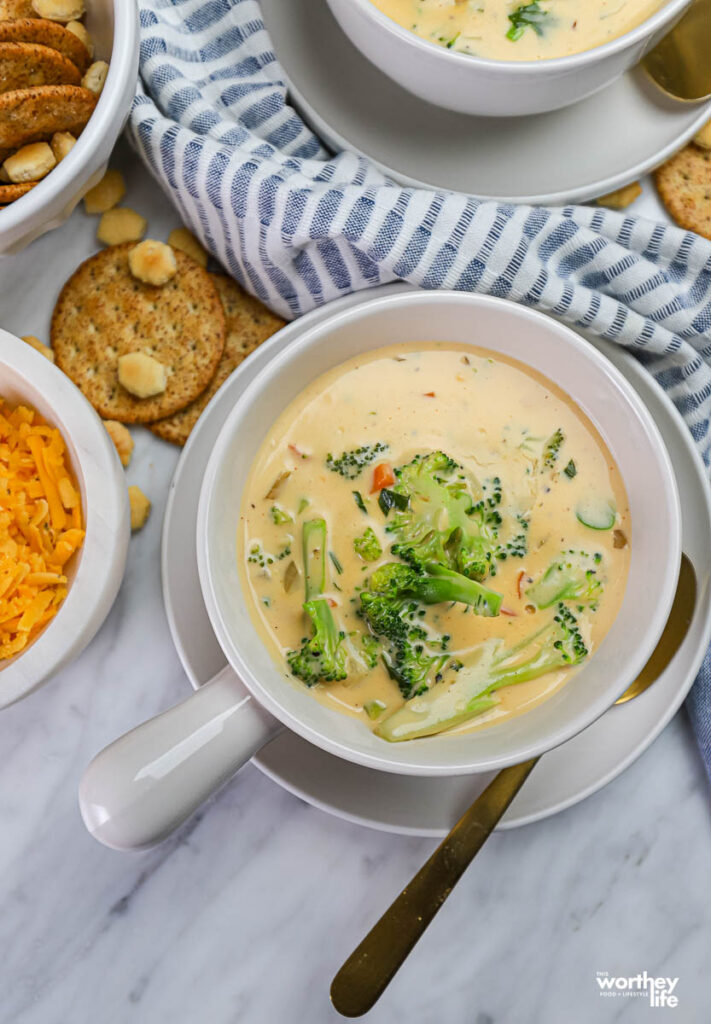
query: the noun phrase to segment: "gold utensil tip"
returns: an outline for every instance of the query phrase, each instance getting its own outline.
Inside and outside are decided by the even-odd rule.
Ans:
[[[711,51],[711,0],[695,0],[687,12],[670,32],[643,58],[642,65],[657,85],[672,97],[687,101],[696,101],[711,96],[711,61],[708,56]]]
[[[331,998],[336,1011],[347,1017],[361,1016],[371,1009],[392,979],[449,895],[455,885],[496,826],[540,758],[534,758],[526,762],[506,768],[498,773],[466,812],[416,875],[390,906],[335,976],[331,989]],[[697,589],[695,572],[689,558],[683,554],[674,602],[661,638],[638,677],[615,703],[624,703],[648,689],[665,670],[684,640],[693,616]]]
[[[679,579],[673,604],[668,620],[658,644],[639,675],[615,703],[622,704],[641,694],[653,684],[669,664],[684,640],[692,618],[696,600],[696,576],[690,560],[686,555],[682,554]]]

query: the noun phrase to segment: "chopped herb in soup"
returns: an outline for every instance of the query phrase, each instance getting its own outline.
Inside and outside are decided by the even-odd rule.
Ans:
[[[608,450],[588,419],[555,385],[516,362],[469,346],[433,343],[394,346],[345,363],[316,380],[282,414],[261,446],[245,490],[238,533],[239,566],[252,617],[268,648],[295,685],[303,686],[329,707],[356,716],[384,740],[397,741],[498,722],[535,706],[564,684],[600,645],[621,604],[629,564],[629,514],[624,486]]]
[[[508,60],[531,60],[556,58],[594,48],[621,36],[644,21],[660,8],[662,0],[533,0],[524,4],[505,0],[373,0],[375,6],[397,23],[425,39],[452,50],[491,59]]]

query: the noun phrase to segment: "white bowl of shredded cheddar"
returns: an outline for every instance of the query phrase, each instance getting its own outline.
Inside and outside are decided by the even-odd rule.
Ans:
[[[0,707],[5,707],[36,689],[85,648],[101,625],[112,604],[123,576],[130,530],[126,488],[120,461],[99,417],[71,381],[30,346],[0,330]]]

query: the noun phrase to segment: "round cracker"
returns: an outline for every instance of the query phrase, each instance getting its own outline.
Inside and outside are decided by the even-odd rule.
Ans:
[[[687,146],[657,170],[655,176],[657,188],[664,205],[672,217],[680,227],[697,233],[711,240],[711,151],[699,149],[695,146]]]
[[[81,75],[76,65],[57,51],[44,45],[24,42],[0,42],[0,93],[42,85],[81,85]]]
[[[36,13],[33,8],[30,0],[0,0],[0,21],[30,18],[36,17]]]
[[[59,24],[45,19],[31,18],[19,18],[14,20],[0,23],[0,42],[26,42],[46,46],[58,52],[73,63],[83,73],[92,61],[85,45],[75,34]]]
[[[7,204],[11,203],[25,195],[35,186],[36,182],[29,182],[27,183],[5,184],[0,184],[0,204]]]
[[[215,374],[203,394],[184,409],[172,416],[150,425],[150,431],[164,440],[179,445],[184,445],[196,422],[215,393],[238,365],[260,345],[285,325],[285,321],[274,314],[259,301],[251,296],[229,277],[212,274],[212,278],[219,293],[225,315],[226,330],[225,347]]]
[[[69,131],[75,135],[79,134],[89,119],[99,98],[89,90],[79,86],[67,85],[45,85],[24,89],[20,89],[0,94],[0,147],[19,147],[34,141],[40,141],[59,131]]]
[[[213,377],[224,348],[225,322],[219,296],[209,274],[186,255],[176,250],[177,274],[161,288],[146,284],[131,276],[127,257],[136,244],[131,242],[107,248],[86,260],[66,283],[55,306],[51,327],[51,339],[57,366],[71,378],[103,418],[128,423],[145,423],[174,414],[198,397]],[[144,352],[164,365],[169,379],[163,394],[139,400],[118,383],[118,357],[133,352]]]

